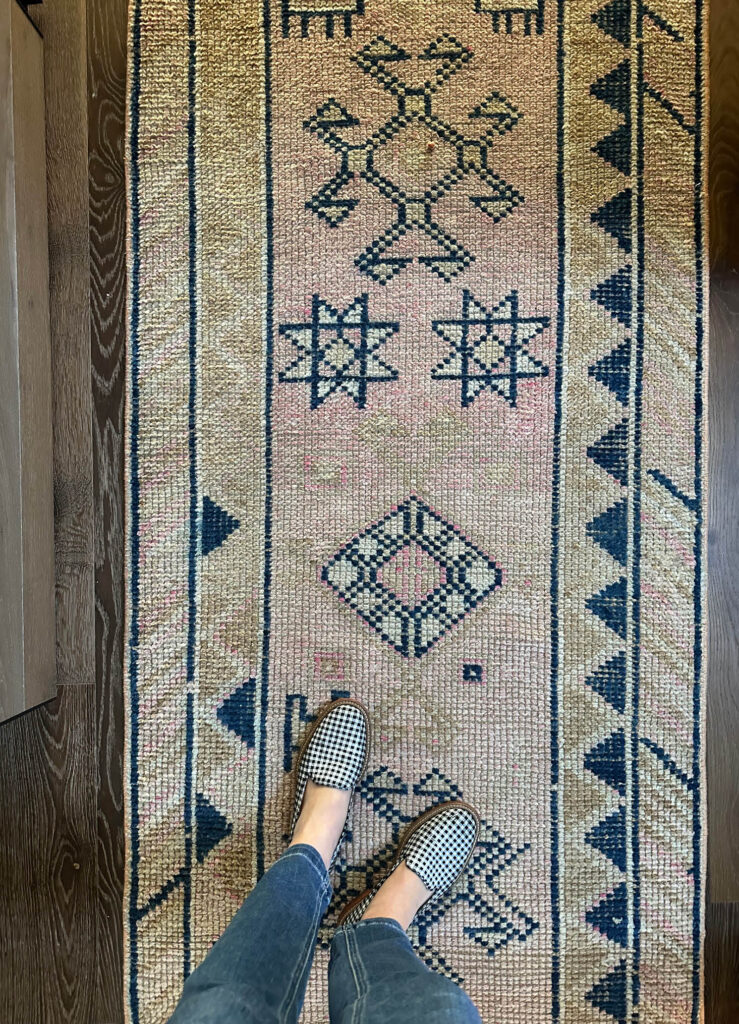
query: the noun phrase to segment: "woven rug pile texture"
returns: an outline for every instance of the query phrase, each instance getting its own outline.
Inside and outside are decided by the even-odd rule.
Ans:
[[[400,833],[419,811],[458,797],[478,807],[484,824],[468,873],[444,899],[418,916],[411,935],[420,957],[467,989],[487,1024],[692,1024],[700,1019],[704,858],[702,740],[706,295],[705,262],[705,12],[702,0],[369,0],[131,0],[128,159],[129,263],[125,993],[131,1024],[166,1022],[186,979],[286,842],[294,754],[319,705],[342,694],[366,701],[374,723],[369,768],[355,798],[351,835],[335,870],[335,897],[323,926],[303,1020],[327,1022],[326,955],[336,914],[390,861]]]

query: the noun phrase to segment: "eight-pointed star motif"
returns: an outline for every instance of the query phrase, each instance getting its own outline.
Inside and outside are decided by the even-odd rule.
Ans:
[[[459,381],[461,385],[461,406],[468,407],[486,389],[501,395],[512,407],[516,407],[519,391],[519,381],[548,376],[548,368],[528,352],[529,343],[549,326],[551,320],[545,316],[520,316],[518,291],[513,290],[490,311],[465,288],[463,295],[462,312],[460,317],[433,321],[432,329],[450,345],[450,352],[431,372],[432,379]]]
[[[367,384],[398,380],[398,371],[379,358],[377,352],[390,336],[399,330],[399,324],[395,322],[369,320],[368,295],[365,293],[354,299],[346,309],[339,311],[314,293],[310,319],[305,322],[281,324],[279,333],[289,338],[298,351],[298,356],[279,375],[280,381],[290,383],[306,383],[310,385],[310,405],[312,409],[318,408],[331,394],[342,392],[350,396],[360,410],[366,406]]]

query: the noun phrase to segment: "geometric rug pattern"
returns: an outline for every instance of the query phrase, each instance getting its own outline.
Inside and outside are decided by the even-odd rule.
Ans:
[[[348,838],[333,872],[334,897],[322,926],[302,1020],[327,1021],[326,965],[332,929],[341,908],[391,862],[399,836],[416,814],[444,800],[465,798],[481,812],[481,836],[465,876],[415,921],[410,936],[422,959],[466,988],[487,1024],[697,1024],[701,1020],[705,839],[704,775],[706,264],[706,5],[704,0],[406,0],[271,0],[233,5],[131,0],[129,25],[128,234],[125,990],[130,1024],[165,1024],[189,976],[286,842],[294,756],[321,703],[347,695],[367,703],[374,727],[368,769],[355,794]]]

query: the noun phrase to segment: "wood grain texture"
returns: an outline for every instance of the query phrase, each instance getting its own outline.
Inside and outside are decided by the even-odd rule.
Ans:
[[[61,687],[58,698],[3,725],[0,747],[0,890],[0,1019],[6,1024],[103,1023],[94,1016],[97,864],[95,837],[95,713],[93,687]]]
[[[43,40],[16,2],[10,2],[13,37],[13,82],[17,280],[17,322],[19,353],[22,519],[22,582],[23,632],[15,641],[22,645],[24,663],[22,699],[14,710],[24,710],[56,696],[56,659],[53,623],[55,612],[55,569],[53,496],[52,414],[47,213],[44,72]]]
[[[710,158],[709,162],[710,234],[712,265],[715,269],[739,269],[739,3],[735,0],[711,0],[709,41],[710,49]]]
[[[48,45],[46,83],[49,147],[50,262],[55,344],[55,494],[58,553],[58,661],[65,678],[84,685],[64,685],[57,700],[3,725],[0,737],[0,1018],[6,1024],[118,1024],[123,1019],[121,986],[122,790],[120,771],[123,736],[121,681],[122,496],[121,492],[122,340],[124,330],[122,138],[124,99],[122,46],[125,35],[125,4],[93,0],[50,0],[31,12]],[[92,84],[88,107],[88,80],[108,83],[108,100],[94,101],[106,91]],[[98,563],[97,616],[93,602],[93,555]],[[88,185],[88,115],[92,122]],[[93,480],[93,405],[96,469]]]
[[[57,677],[60,684],[93,684],[95,675],[94,640],[93,493],[89,305],[89,274],[86,52],[86,0],[51,0],[34,13],[45,39],[46,53],[45,69],[52,357],[54,448],[54,486],[57,640]]]
[[[15,0],[0,0],[0,255],[0,477],[0,718],[4,720],[56,695],[54,630],[48,627],[54,620],[54,557],[48,247],[46,201],[43,40]]]
[[[735,0],[712,0],[710,11],[710,129],[709,176],[712,279],[709,360],[708,662],[707,691],[708,881],[705,958],[707,1024],[734,1024],[739,1018],[739,758],[736,738],[739,734],[739,476],[739,218],[739,3]]]
[[[98,870],[97,1021],[123,1020],[122,947],[122,898],[124,871],[124,839],[122,766],[124,721],[123,694],[124,562],[124,450],[126,295],[125,245],[126,201],[124,168],[127,24],[126,0],[87,0],[90,204],[90,308],[92,367],[95,539],[95,638],[98,778],[97,807]]]
[[[103,1024],[96,1016],[97,879],[96,800],[97,796],[95,690],[92,685],[62,685],[56,700],[3,724],[0,744],[0,1019],[8,1024],[72,1024]],[[45,35],[45,72],[53,401],[57,625],[56,655],[59,678],[77,684],[92,684],[94,678],[92,528],[92,459],[89,324],[89,275],[85,8],[81,0],[54,0],[32,14]]]
[[[706,1024],[736,1024],[739,1018],[739,902],[729,903],[711,903],[707,910],[706,966],[705,987],[706,992],[705,1017]]]
[[[710,897],[713,902],[739,901],[739,772],[737,768],[737,737],[739,733],[739,388],[739,274],[714,271],[711,288],[711,316],[709,396],[709,542],[708,561],[709,649],[707,700],[707,721]]]

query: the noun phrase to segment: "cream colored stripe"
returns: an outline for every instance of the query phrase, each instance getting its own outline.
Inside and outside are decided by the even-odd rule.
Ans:
[[[265,197],[265,67],[261,4],[217,5],[203,1],[197,5],[197,157],[199,361],[200,403],[198,421],[200,491],[240,524],[221,546],[200,560],[199,655],[197,716],[200,750],[197,767],[197,789],[231,825],[231,832],[196,869],[193,887],[193,966],[200,961],[256,880],[259,731],[264,709],[256,706],[256,749],[251,749],[218,719],[218,707],[252,679],[260,695],[260,633],[264,563],[265,477],[264,409],[266,296],[265,289],[266,206]]]
[[[146,904],[183,866],[182,798],[185,755],[185,710],[187,622],[187,560],[189,533],[189,459],[187,447],[188,397],[187,212],[187,49],[186,4],[162,12],[157,6],[142,4],[140,30],[140,92],[138,112],[139,278],[138,298],[139,406],[139,591],[137,803],[138,906]],[[160,1005],[172,1002],[182,978],[182,908],[177,898],[170,898],[136,924],[136,983],[141,1021],[162,1020]],[[127,811],[128,853],[124,919],[127,925],[132,891],[133,820],[129,789]],[[127,725],[126,780],[131,780],[131,719]],[[128,381],[128,410],[131,414],[132,380]],[[134,187],[129,160],[129,191]],[[129,581],[132,568],[129,551],[127,569]],[[131,11],[131,32],[138,7]],[[129,475],[128,501],[133,497]],[[127,978],[126,1001],[130,1020]]]

